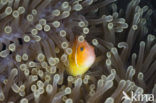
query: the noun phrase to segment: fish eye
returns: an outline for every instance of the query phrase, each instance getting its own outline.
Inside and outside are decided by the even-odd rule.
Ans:
[[[80,49],[82,52],[84,48],[82,47],[80,47]]]

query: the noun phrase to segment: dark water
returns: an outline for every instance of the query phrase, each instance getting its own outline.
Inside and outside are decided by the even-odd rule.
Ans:
[[[153,14],[151,16],[151,23],[153,27],[154,25],[155,30],[156,28],[156,0],[141,0],[146,2],[147,2],[147,3],[153,10]],[[154,33],[152,34],[155,34],[156,36],[156,30],[152,32]]]

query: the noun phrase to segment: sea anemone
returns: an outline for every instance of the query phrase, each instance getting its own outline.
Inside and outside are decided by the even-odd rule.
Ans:
[[[156,41],[154,33],[155,28],[152,22],[151,16],[153,12],[152,7],[140,0],[64,0],[0,0],[0,103],[77,103],[136,103],[136,101],[131,101],[126,99],[122,99],[123,95],[123,92],[130,96],[132,91],[137,94],[152,94],[156,96],[156,51]],[[71,76],[66,71],[68,64],[68,57],[72,52],[71,44],[76,36],[81,40],[85,40],[95,47],[96,58],[95,62],[85,75],[77,76]],[[146,103],[147,101],[143,99],[142,101],[137,101],[137,103]]]

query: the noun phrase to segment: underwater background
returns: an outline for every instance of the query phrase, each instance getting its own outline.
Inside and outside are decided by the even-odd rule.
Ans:
[[[153,94],[155,97],[155,101],[149,102],[150,103],[156,103],[156,28],[156,0],[0,0],[0,103],[147,103],[147,101],[135,101],[123,100],[123,91],[130,96],[132,91],[137,94]],[[68,57],[72,52],[71,46],[75,38],[76,36],[81,40],[85,40],[94,47],[96,56],[95,62],[86,73],[80,76],[75,76],[69,75],[66,71],[68,68]]]

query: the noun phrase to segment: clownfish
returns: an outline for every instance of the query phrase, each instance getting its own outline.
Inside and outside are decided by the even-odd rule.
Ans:
[[[67,72],[71,75],[75,76],[82,75],[86,72],[87,72],[90,67],[91,67],[94,62],[96,57],[95,54],[94,47],[89,44],[86,40],[80,41],[79,42],[78,38],[76,38],[72,46],[72,52],[69,56],[68,54],[68,61],[69,65],[67,69]]]

